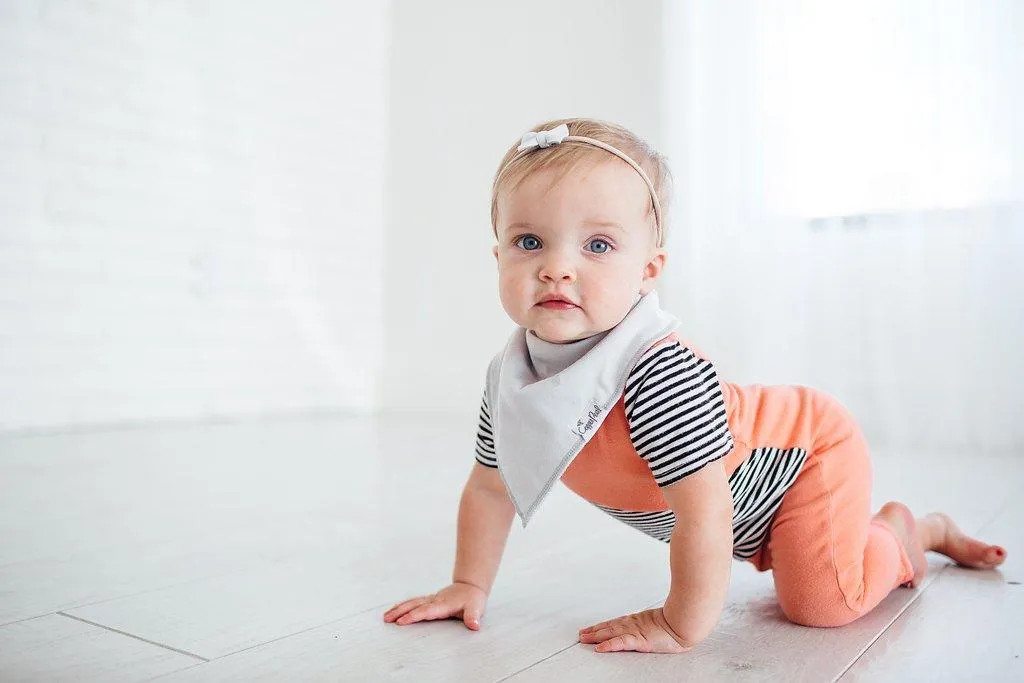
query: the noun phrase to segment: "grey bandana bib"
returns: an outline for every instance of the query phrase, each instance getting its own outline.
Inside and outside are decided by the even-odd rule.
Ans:
[[[641,356],[651,345],[670,334],[680,324],[676,318],[661,310],[656,292],[652,291],[637,302],[624,319],[579,359],[552,375],[543,377],[531,359],[527,337],[530,333],[522,328],[515,331],[506,346],[489,368],[487,386],[498,467],[524,528],[546,495],[601,425],[622,394],[627,376]]]

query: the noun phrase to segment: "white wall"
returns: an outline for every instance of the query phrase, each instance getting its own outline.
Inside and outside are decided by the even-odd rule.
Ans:
[[[566,115],[592,116],[619,122],[658,144],[661,140],[661,2],[622,0],[496,3],[447,0],[427,3],[399,2],[395,7],[391,77],[390,155],[387,185],[387,229],[385,275],[387,363],[384,374],[384,405],[391,410],[458,411],[472,420],[482,391],[487,362],[501,347],[512,328],[498,301],[489,217],[490,187],[495,168],[509,146],[535,123]]]
[[[368,410],[375,404],[382,347],[382,196],[386,135],[388,5],[384,3],[170,2],[21,2],[0,3],[0,430],[326,409]]]

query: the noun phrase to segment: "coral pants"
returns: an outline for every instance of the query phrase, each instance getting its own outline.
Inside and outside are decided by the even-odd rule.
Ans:
[[[811,402],[819,427],[813,439],[813,445],[798,477],[786,494],[772,524],[768,540],[751,560],[761,571],[772,569],[779,604],[789,620],[808,626],[827,627],[844,625],[871,611],[890,591],[913,578],[913,569],[909,557],[889,525],[871,518],[871,466],[868,446],[855,421],[838,402],[819,392],[815,392]]]

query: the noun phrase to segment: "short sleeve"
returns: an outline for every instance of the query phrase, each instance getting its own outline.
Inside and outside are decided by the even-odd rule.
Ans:
[[[485,389],[481,402],[476,442],[476,461],[482,465],[493,468],[498,467],[495,453],[492,424],[488,405],[487,394]]]
[[[634,367],[627,379],[624,397],[624,405],[633,445],[639,455],[647,461],[659,486],[666,487],[699,470],[708,464],[727,455],[733,449],[733,437],[729,429],[725,402],[714,366],[677,342],[653,347],[645,353]]]

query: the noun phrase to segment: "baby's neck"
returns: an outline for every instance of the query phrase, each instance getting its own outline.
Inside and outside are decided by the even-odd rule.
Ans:
[[[602,332],[583,339],[565,343],[555,343],[546,341],[535,335],[532,331],[528,331],[526,337],[527,348],[533,368],[539,379],[545,379],[564,370],[584,356],[591,350],[607,335],[608,331]]]

